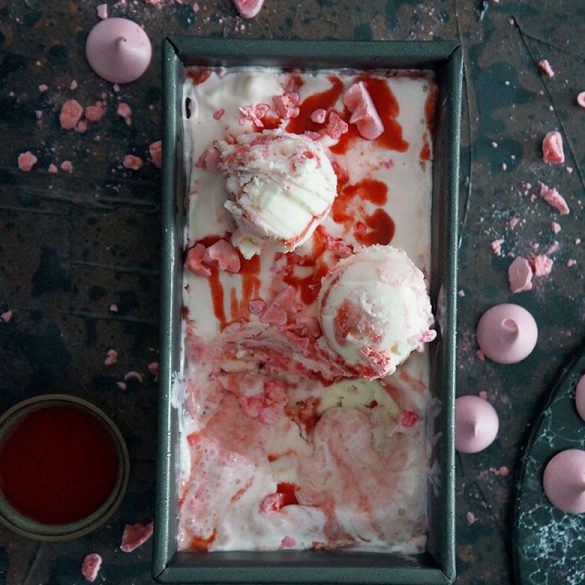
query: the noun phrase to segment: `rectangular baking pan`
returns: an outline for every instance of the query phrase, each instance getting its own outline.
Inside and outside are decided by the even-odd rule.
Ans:
[[[153,569],[154,578],[163,583],[301,583],[437,585],[453,583],[455,576],[454,487],[454,428],[457,262],[458,184],[462,74],[462,51],[456,42],[386,42],[241,40],[208,38],[170,37],[163,42],[163,78],[164,114],[162,220],[163,225],[160,368],[157,493]],[[377,69],[434,69],[440,90],[434,149],[432,223],[431,299],[437,320],[438,341],[431,345],[431,392],[439,407],[430,428],[438,438],[431,458],[438,470],[428,488],[429,526],[427,552],[410,556],[375,552],[327,551],[228,552],[178,552],[176,540],[177,526],[177,474],[178,412],[172,403],[172,376],[180,367],[182,288],[182,256],[186,193],[183,146],[182,95],[185,67],[194,66],[262,66],[308,70],[351,68],[360,70]]]

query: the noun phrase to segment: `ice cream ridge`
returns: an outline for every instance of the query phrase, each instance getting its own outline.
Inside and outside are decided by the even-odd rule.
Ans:
[[[184,369],[175,385],[181,410],[178,541],[180,550],[265,550],[350,547],[413,553],[424,551],[426,536],[426,492],[430,469],[430,442],[424,426],[429,402],[427,345],[436,335],[427,279],[430,267],[430,209],[433,112],[437,94],[432,74],[288,73],[266,68],[226,70],[190,70],[184,87],[189,106],[185,123],[188,196],[184,275]]]

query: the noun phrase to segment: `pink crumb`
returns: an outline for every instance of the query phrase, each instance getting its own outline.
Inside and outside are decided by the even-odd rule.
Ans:
[[[52,163],[51,163],[48,168],[48,172],[52,174],[56,174],[58,173],[58,169],[56,165]]]
[[[266,308],[266,304],[264,300],[259,298],[254,299],[250,299],[248,302],[248,309],[251,314],[255,315],[259,315],[263,313]]]
[[[135,371],[130,371],[125,374],[123,378],[124,382],[128,382],[129,380],[134,379],[138,381],[141,385],[143,382],[143,376],[139,373]]]
[[[496,469],[495,474],[501,477],[506,477],[508,476],[510,472],[508,467],[506,466],[501,466],[500,468]]]
[[[250,105],[239,107],[239,110],[241,114],[240,120],[243,125],[243,120],[248,120],[252,122],[256,127],[261,128],[265,127],[262,120],[268,112],[270,110],[270,106],[267,104],[259,104],[254,106]]]
[[[552,222],[551,225],[551,231],[555,234],[559,233],[561,230],[561,226],[556,222]]]
[[[24,152],[18,155],[18,167],[20,171],[26,172],[30,172],[35,165],[38,161],[38,159],[34,154],[29,151]]]
[[[576,265],[577,263],[578,262],[574,259],[569,259],[568,261],[567,259],[566,266],[568,267],[572,267]]]
[[[410,411],[403,411],[399,417],[398,424],[405,428],[411,428],[420,420],[420,416],[416,412]]]
[[[61,109],[59,120],[62,128],[68,130],[74,129],[76,125],[79,121],[84,111],[83,107],[75,100],[67,100],[63,105]]]
[[[130,107],[127,103],[122,102],[118,104],[117,113],[118,116],[122,117],[127,125],[131,125],[132,119],[132,111]]]
[[[501,248],[502,244],[506,241],[503,239],[499,239],[495,240],[490,243],[490,247],[492,251],[495,255],[500,256],[502,255]]]
[[[78,85],[77,81],[75,80],[73,80],[70,85],[70,89],[71,91],[75,91],[77,89]]]
[[[239,13],[242,18],[249,19],[255,17],[260,11],[263,5],[264,0],[233,0],[235,6]]]
[[[47,91],[48,89],[48,85],[44,84],[39,84],[38,87],[38,91],[41,93],[43,93]]]
[[[97,15],[100,19],[107,19],[108,17],[108,5],[106,4],[101,4],[96,7]]]
[[[72,162],[68,160],[66,160],[61,163],[60,167],[62,171],[70,173],[72,172],[74,167],[73,166]]]
[[[88,126],[86,121],[84,120],[80,120],[75,127],[74,130],[79,133],[85,133],[87,130]]]
[[[424,332],[419,340],[419,342],[424,343],[428,343],[433,342],[437,335],[437,333],[435,330],[428,330]]]
[[[130,553],[143,544],[152,536],[154,529],[153,521],[145,525],[138,523],[132,525],[128,524],[125,526],[122,538],[122,542],[120,548],[124,553]]]
[[[321,124],[325,122],[327,113],[326,109],[320,108],[318,109],[317,109],[313,112],[312,113],[310,117],[313,122]]]
[[[554,262],[552,259],[545,255],[537,255],[537,256],[529,258],[529,261],[535,277],[548,276],[552,269]]]
[[[300,102],[300,94],[297,92],[288,92],[280,96],[274,96],[273,99],[274,106],[277,113],[282,119],[290,119],[298,117],[300,113],[300,109],[298,105]]]
[[[208,170],[213,171],[217,170],[220,159],[219,151],[215,147],[211,146],[205,151],[201,155],[196,163],[196,167]]]
[[[555,73],[547,59],[543,59],[538,62],[538,65],[543,72],[550,78],[554,77]]]
[[[154,142],[149,145],[149,153],[153,163],[157,168],[162,169],[162,141],[158,141]]]
[[[225,109],[221,108],[221,109],[216,110],[213,115],[213,118],[216,120],[220,120],[223,116],[225,113]]]
[[[559,211],[561,215],[567,215],[571,212],[565,200],[559,192],[555,188],[551,188],[541,182],[540,191],[540,197],[548,204]]]
[[[551,131],[546,134],[542,143],[543,161],[548,164],[561,164],[565,162],[565,159],[563,147],[563,140],[561,134],[557,131]]]
[[[352,85],[345,93],[343,100],[343,104],[351,113],[350,123],[355,124],[361,136],[368,140],[374,140],[380,136],[384,131],[384,127],[369,93],[368,92],[364,83],[361,81]]]
[[[102,564],[102,558],[99,554],[95,553],[90,553],[84,557],[81,567],[81,572],[84,577],[88,581],[93,583],[97,577]]]
[[[308,138],[314,141],[316,141],[320,139],[321,138],[321,134],[317,132],[306,130],[303,134]]]
[[[532,269],[528,260],[522,257],[517,257],[510,265],[508,269],[508,277],[511,293],[517,293],[532,290],[532,282],[533,274]]]
[[[359,354],[362,359],[366,362],[376,377],[383,377],[392,369],[391,359],[382,353],[377,351],[371,347],[367,346],[360,349]],[[373,379],[372,376],[364,376],[369,379]]]
[[[240,257],[231,243],[223,239],[220,239],[204,251],[203,256],[203,261],[209,265],[217,264],[220,270],[235,273],[239,273],[241,266]]]
[[[576,100],[577,100],[577,103],[580,107],[585,108],[585,91],[578,93]]]
[[[13,316],[13,311],[12,313],[11,309],[0,314],[0,320],[6,323],[10,322]]]
[[[488,399],[488,395],[486,391],[480,391],[478,394],[478,395],[481,399],[486,400]]]
[[[203,264],[203,256],[206,249],[204,245],[199,243],[188,250],[185,264],[187,269],[194,274],[198,276],[207,277],[211,275],[210,269]]]
[[[155,377],[158,377],[159,369],[159,363],[157,362],[150,362],[147,367],[150,374]]]
[[[518,224],[520,220],[518,218],[514,217],[513,217],[508,220],[507,224],[510,229],[514,229]]]
[[[109,307],[109,311],[112,312],[116,313],[120,310],[119,309],[117,305],[118,304],[111,304]]]
[[[127,385],[125,382],[119,381],[115,383],[120,390],[127,390]]]
[[[113,349],[109,349],[107,353],[107,357],[105,358],[104,363],[106,366],[110,366],[117,363],[118,359],[118,352]]]
[[[549,247],[546,252],[547,255],[550,255],[557,251],[560,247],[560,243],[557,241],[553,241],[553,242]]]
[[[329,115],[328,122],[326,128],[326,132],[331,139],[337,140],[344,134],[348,132],[348,124],[343,120],[340,117],[336,112],[331,112]]]
[[[293,537],[287,536],[286,536],[282,539],[281,543],[284,548],[291,548],[295,546],[296,545],[296,541]]]
[[[459,290],[457,294],[458,294],[459,297],[465,297],[466,295],[464,290],[462,289],[460,290]]]
[[[102,103],[96,101],[95,105],[90,105],[85,108],[85,116],[89,121],[94,122],[99,122],[103,117],[105,113],[105,110]]]
[[[192,6],[192,8],[193,12],[198,13],[200,9],[200,5],[198,3],[194,3]]]
[[[143,165],[143,162],[141,158],[134,155],[129,154],[124,156],[123,162],[123,166],[127,169],[137,171],[141,169]]]
[[[476,353],[476,357],[481,361],[485,361],[485,355],[483,351],[481,350],[477,350]]]
[[[476,522],[476,518],[474,514],[471,512],[467,512],[466,514],[466,518],[468,525],[472,525]]]

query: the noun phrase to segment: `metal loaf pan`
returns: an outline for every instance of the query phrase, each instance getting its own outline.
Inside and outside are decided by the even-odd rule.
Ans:
[[[160,382],[156,527],[154,547],[153,574],[162,583],[254,583],[417,584],[450,584],[455,577],[454,488],[454,430],[458,192],[462,58],[461,48],[455,42],[381,42],[242,40],[208,38],[170,37],[163,44],[164,137],[162,221],[163,225]],[[429,529],[427,551],[421,555],[405,556],[375,552],[326,551],[231,552],[191,553],[177,552],[176,450],[178,435],[178,412],[172,404],[171,376],[180,369],[182,286],[182,252],[185,216],[185,184],[183,152],[182,89],[186,66],[263,66],[308,70],[346,68],[363,69],[434,69],[440,88],[435,139],[433,177],[431,298],[437,319],[438,341],[431,345],[431,391],[439,406],[430,429],[438,438],[432,457],[438,469],[437,480],[428,489]]]

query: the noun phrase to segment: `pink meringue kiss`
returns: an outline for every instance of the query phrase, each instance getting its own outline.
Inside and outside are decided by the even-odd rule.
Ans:
[[[478,396],[469,395],[457,398],[455,408],[456,427],[455,446],[458,452],[470,454],[480,452],[489,446],[496,438],[499,428],[499,421],[497,413],[491,404]]]
[[[151,61],[152,49],[150,41],[143,29],[136,23],[130,20],[122,18],[109,18],[100,22],[91,30],[86,43],[86,57],[92,69],[102,78],[113,83],[129,83],[136,80],[146,71]]]
[[[568,449],[557,454],[550,460],[545,469],[543,479],[544,492],[551,503],[557,508],[565,512],[576,514],[585,513],[585,451],[577,449]]]
[[[580,417],[585,421],[585,375],[583,375],[578,382],[576,388],[576,392],[575,399],[576,407]]]
[[[497,363],[504,364],[511,364],[519,362],[526,358],[534,350],[538,337],[538,327],[532,315],[524,308],[514,304],[500,304],[492,307],[483,314],[478,324],[476,333],[478,345],[487,358]]]

